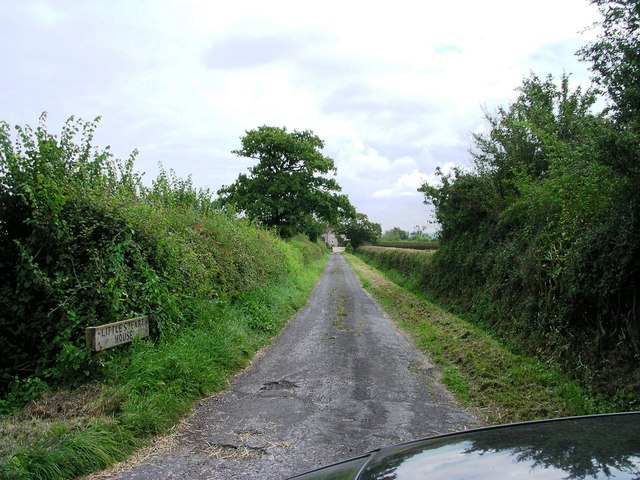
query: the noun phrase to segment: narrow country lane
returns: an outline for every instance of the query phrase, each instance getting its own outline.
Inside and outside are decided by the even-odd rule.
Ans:
[[[172,444],[129,468],[121,468],[106,478],[131,479],[279,479],[382,446],[477,425],[473,417],[454,404],[441,385],[436,382],[429,360],[414,347],[363,290],[351,269],[341,254],[332,254],[328,264],[306,307],[299,312],[271,346],[258,355],[251,366],[234,378],[227,390],[201,401],[183,427],[174,435]]]

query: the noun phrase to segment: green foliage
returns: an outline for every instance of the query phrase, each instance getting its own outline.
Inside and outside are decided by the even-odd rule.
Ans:
[[[34,377],[21,378],[17,375],[8,386],[6,394],[0,400],[0,415],[6,414],[12,412],[18,406],[24,405],[30,401],[39,399],[51,390],[50,386],[40,378]]]
[[[17,427],[14,419],[0,420],[0,477],[20,479],[41,478],[45,479],[72,478],[105,468],[125,458],[149,436],[164,433],[190,410],[196,400],[224,388],[229,376],[240,367],[245,366],[256,351],[265,345],[269,340],[306,301],[326,263],[325,250],[300,239],[282,246],[287,265],[297,265],[285,277],[218,302],[199,302],[191,324],[175,332],[169,341],[136,341],[127,352],[113,357],[104,363],[105,383],[95,397],[89,400],[89,417],[79,416],[48,423],[49,415],[55,415],[57,411],[49,412],[45,404],[35,403],[37,413],[42,411],[43,418],[32,418]],[[76,400],[84,407],[87,401]],[[301,263],[306,258],[310,263]]]
[[[93,287],[97,282],[95,269],[115,271],[132,245],[131,238],[133,234],[120,215],[109,208],[108,199],[112,196],[126,200],[135,195],[140,181],[131,171],[134,156],[124,163],[115,163],[107,150],[99,151],[90,145],[97,122],[84,122],[70,118],[63,129],[59,139],[46,131],[44,114],[37,129],[16,127],[17,136],[12,143],[10,127],[5,123],[0,124],[0,294],[0,327],[5,333],[0,340],[0,348],[7,353],[0,361],[0,392],[14,374],[32,374],[56,377],[58,372],[50,369],[59,355],[73,357],[75,363],[87,364],[89,358],[79,359],[63,346],[73,338],[81,336],[82,323],[88,324],[103,312],[110,313],[111,306]],[[103,277],[105,289],[112,287]]]
[[[637,188],[634,175],[621,165],[640,154],[626,131],[622,136],[613,120],[590,112],[596,97],[579,89],[570,91],[568,77],[563,77],[558,86],[550,76],[545,81],[533,76],[525,80],[516,103],[487,117],[489,132],[475,136],[475,170],[456,170],[437,186],[423,185],[426,203],[433,203],[440,226],[440,247],[421,279],[425,289],[447,303],[472,313],[475,320],[518,342],[523,350],[563,362],[579,377],[612,394],[623,388],[640,389],[639,364],[640,332],[637,285],[640,278],[640,230]]]
[[[385,242],[397,242],[401,241],[408,240],[410,236],[410,233],[398,227],[395,227],[390,230],[386,230],[380,237],[380,241]]]
[[[322,176],[336,171],[333,160],[320,153],[325,143],[310,130],[287,132],[286,128],[270,127],[265,125],[249,131],[241,138],[242,148],[231,153],[258,160],[258,164],[249,169],[250,175],[241,174],[235,182],[218,190],[219,200],[222,205],[232,205],[260,226],[275,228],[282,237],[289,237],[302,233],[309,234],[313,240],[320,234],[319,221],[334,225],[340,218],[354,216],[355,212],[347,197],[338,193],[341,189],[336,180]]]
[[[640,106],[640,8],[636,0],[591,0],[592,4],[597,5],[602,16],[600,37],[594,42],[581,49],[579,53],[582,58],[591,62],[591,68],[595,75],[594,79],[606,92],[613,103],[611,107],[617,119],[623,124],[632,124],[636,132],[640,125],[638,118]]]
[[[346,236],[350,243],[350,248],[355,249],[359,248],[363,244],[375,242],[381,236],[381,225],[376,223],[370,222],[366,214],[357,213],[354,218],[345,219],[337,230],[339,234]]]
[[[427,248],[437,248],[433,237],[425,232],[425,227],[415,226],[413,231],[409,232],[396,227],[386,231],[381,235],[379,237],[376,244],[382,246],[387,246],[401,248],[414,248],[418,249]],[[424,186],[421,188],[428,188]],[[425,245],[430,245],[426,247]]]
[[[104,351],[98,362],[84,347],[84,328],[145,314],[152,317],[152,338],[167,340],[179,329],[192,324],[203,302],[215,302],[236,296],[288,274],[304,260],[290,254],[289,248],[270,232],[258,229],[214,207],[208,190],[194,190],[190,179],[182,180],[163,170],[150,188],[143,186],[139,175],[133,171],[134,154],[125,162],[112,158],[108,149],[100,150],[91,144],[97,121],[87,122],[70,118],[58,137],[47,132],[44,114],[37,129],[15,127],[15,137],[6,123],[0,124],[0,328],[0,350],[7,353],[0,358],[0,393],[4,393],[16,375],[20,378],[35,376],[52,384],[79,383],[97,374],[101,362],[116,354]]]
[[[287,243],[295,248],[294,250],[300,257],[298,261],[298,265],[308,265],[323,255],[327,252],[325,244],[320,241],[312,242],[302,235],[299,235],[287,240]]]
[[[423,243],[434,242],[434,236],[427,233],[426,230],[426,226],[422,226],[416,225],[413,230],[409,235],[409,240],[413,242],[418,242]]]

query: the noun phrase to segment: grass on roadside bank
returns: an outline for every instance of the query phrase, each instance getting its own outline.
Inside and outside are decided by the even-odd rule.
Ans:
[[[265,286],[240,295],[231,302],[215,304],[201,303],[194,317],[201,320],[177,334],[169,341],[156,343],[141,340],[129,346],[129,354],[117,357],[104,366],[106,383],[87,386],[73,392],[61,392],[45,397],[17,414],[0,419],[0,479],[39,479],[72,478],[105,468],[121,460],[146,443],[152,436],[164,433],[186,415],[197,400],[224,388],[228,378],[241,367],[246,366],[255,353],[268,342],[305,303],[328,259],[324,256],[274,285]]]
[[[379,302],[390,316],[413,337],[417,346],[442,367],[442,381],[464,404],[477,408],[489,423],[502,423],[605,412],[607,408],[604,402],[590,395],[575,382],[569,379],[557,368],[529,357],[514,354],[485,332],[423,298],[402,288],[355,256],[345,256],[365,287]]]

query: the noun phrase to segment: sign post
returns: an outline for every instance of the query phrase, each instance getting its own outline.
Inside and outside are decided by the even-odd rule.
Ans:
[[[149,337],[149,316],[143,316],[104,325],[86,328],[86,337],[87,347],[94,351],[99,351],[119,345],[130,342],[136,337]]]

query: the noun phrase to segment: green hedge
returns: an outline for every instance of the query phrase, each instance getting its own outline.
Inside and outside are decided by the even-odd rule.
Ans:
[[[358,254],[369,262],[383,269],[396,271],[407,277],[411,278],[418,281],[425,276],[429,261],[433,254],[433,251],[422,251],[390,247],[370,246],[362,246],[357,251]]]
[[[125,162],[112,157],[108,148],[101,150],[91,145],[96,123],[69,118],[60,135],[47,133],[44,114],[37,129],[17,127],[12,130],[7,123],[0,123],[0,331],[0,352],[0,394],[26,395],[25,390],[41,389],[42,381],[52,385],[81,382],[93,375],[100,366],[84,347],[84,328],[142,315],[151,315],[153,339],[168,339],[177,329],[191,324],[204,303],[226,301],[287,274],[323,252],[320,246],[306,245],[298,238],[298,248],[292,248],[271,232],[261,230],[227,212],[215,208],[208,190],[196,190],[189,181],[163,171],[148,188],[133,168],[135,153]],[[115,354],[106,352],[101,359]]]
[[[475,167],[441,176],[440,186],[422,185],[426,201],[433,204],[440,227],[439,246],[420,284],[429,295],[517,345],[520,350],[561,365],[595,391],[627,399],[629,408],[636,408],[640,403],[640,194],[640,132],[635,125],[622,125],[615,118],[591,112],[596,99],[593,93],[569,88],[569,77],[541,79],[533,75],[520,86],[520,94],[513,104],[487,115],[488,131],[475,136],[472,152]]]

